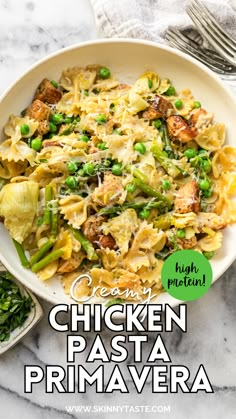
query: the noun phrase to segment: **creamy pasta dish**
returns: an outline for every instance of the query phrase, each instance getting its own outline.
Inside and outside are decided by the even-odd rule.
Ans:
[[[43,282],[57,275],[67,294],[74,279],[83,273],[90,273],[93,286],[100,285],[109,288],[117,287],[121,290],[132,290],[140,295],[147,286],[156,294],[162,291],[160,275],[164,260],[175,251],[183,249],[192,249],[211,259],[222,244],[224,227],[236,221],[236,206],[233,199],[236,189],[236,149],[225,144],[225,125],[214,121],[214,115],[202,106],[189,89],[177,91],[170,80],[150,71],[143,74],[131,85],[122,84],[113,76],[108,68],[97,65],[90,65],[85,68],[74,67],[63,71],[59,81],[44,79],[38,87],[29,105],[19,116],[11,115],[4,129],[5,138],[0,145],[0,217],[13,240],[23,266],[34,271]],[[91,290],[86,281],[81,281],[76,291],[79,297],[88,296]]]

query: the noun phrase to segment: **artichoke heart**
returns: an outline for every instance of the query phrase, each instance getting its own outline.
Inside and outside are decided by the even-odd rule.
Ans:
[[[21,243],[24,241],[31,231],[34,218],[36,214],[39,192],[39,187],[38,183],[31,181],[26,181],[18,183],[10,183],[5,185],[0,192],[0,216],[4,217],[4,225],[8,230],[12,238],[14,238],[17,242]]]

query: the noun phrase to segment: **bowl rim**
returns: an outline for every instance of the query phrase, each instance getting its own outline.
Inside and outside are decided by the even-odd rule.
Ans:
[[[134,44],[142,46],[150,46],[168,52],[185,60],[197,67],[218,84],[227,94],[236,107],[236,96],[232,93],[227,85],[220,78],[220,77],[207,67],[196,59],[183,52],[164,44],[162,44],[147,40],[128,38],[101,38],[97,39],[76,43],[64,48],[62,48],[38,60],[19,75],[3,92],[0,97],[0,104],[17,84],[35,69],[41,65],[54,58],[70,51],[99,44]],[[59,304],[59,299],[57,297],[46,294],[43,290],[39,290],[34,284],[35,283],[25,285],[23,280],[22,284],[44,300],[54,304]],[[232,252],[231,257],[228,258],[228,263],[218,270],[212,282],[212,284],[218,280],[231,265],[236,258],[236,247],[234,252]],[[0,252],[0,260],[13,275],[21,282],[21,280],[17,274],[17,269],[11,265],[11,264]],[[169,303],[173,307],[186,302],[173,298],[170,294],[166,293],[168,295]],[[74,301],[70,302],[68,297],[68,305],[76,303]],[[230,229],[230,226],[226,227]],[[55,303],[56,299],[58,303]]]

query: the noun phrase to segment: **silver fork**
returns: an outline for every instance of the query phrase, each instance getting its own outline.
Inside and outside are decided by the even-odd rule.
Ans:
[[[195,38],[194,40],[187,35],[178,30],[174,29],[168,29],[165,36],[169,44],[174,47],[192,56],[202,63],[206,65],[212,70],[217,73],[223,78],[229,80],[236,80],[236,67],[226,61],[215,51],[202,47],[199,39]]]
[[[193,0],[190,5],[186,7],[186,11],[196,26],[198,30],[202,35],[217,52],[229,62],[234,65],[236,65],[236,41],[227,33],[225,31],[202,3],[197,0]]]

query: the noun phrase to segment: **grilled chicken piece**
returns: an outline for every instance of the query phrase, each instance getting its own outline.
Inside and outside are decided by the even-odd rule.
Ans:
[[[177,237],[177,242],[182,249],[190,249],[194,247],[197,243],[197,240],[195,235],[189,239],[178,239]]]
[[[110,248],[111,250],[115,248],[116,247],[116,243],[112,236],[110,234],[106,236],[102,234],[101,227],[104,221],[105,222],[107,218],[103,216],[96,215],[92,215],[86,220],[82,227],[83,234],[87,237],[87,239],[95,245],[104,248]]]
[[[99,246],[102,248],[109,248],[111,250],[115,249],[116,245],[116,243],[113,237],[109,234],[107,236],[103,235],[99,238]]]
[[[198,132],[195,126],[190,127],[188,124],[182,117],[177,115],[172,115],[174,116],[170,116],[167,120],[167,126],[169,135],[173,140],[177,139],[184,143],[186,143],[192,140],[197,136]]]
[[[198,130],[200,130],[204,128],[206,128],[212,123],[214,116],[214,114],[212,113],[208,113],[205,109],[201,108],[200,108],[193,111],[189,120],[188,121],[190,127],[194,127]]]
[[[62,148],[63,146],[60,142],[51,140],[50,139],[48,140],[44,140],[43,143],[43,148],[51,147],[55,146],[60,147]]]
[[[192,181],[187,183],[179,188],[176,199],[175,200],[174,206],[175,208],[175,212],[185,214],[183,213],[193,212],[198,213],[200,209],[199,187],[198,186],[197,181],[193,180]]]
[[[175,113],[174,107],[173,106],[170,101],[160,96],[155,96],[155,98],[149,101],[150,105],[148,109],[144,111],[142,116],[146,119],[151,120],[158,118],[162,118],[166,119]]]
[[[226,227],[226,223],[223,217],[218,215],[214,213],[208,213],[200,212],[197,216],[197,220],[196,218],[197,223],[197,227],[199,231],[199,232],[203,232],[203,228],[209,228],[213,230],[218,230],[222,229]]]
[[[112,174],[108,172],[107,171],[104,175],[104,179],[102,184],[95,189],[92,195],[92,200],[99,205],[103,207],[104,207],[111,204],[117,203],[121,204],[124,202],[126,194],[123,187],[122,183],[119,177]]]
[[[106,218],[102,216],[98,215],[91,215],[93,216],[89,216],[82,226],[82,231],[83,233],[90,242],[95,243],[93,242],[98,242],[101,235],[101,226],[106,220]]]
[[[35,93],[34,99],[38,99],[49,104],[55,104],[59,102],[62,96],[62,95],[61,91],[53,86],[49,80],[45,78],[42,81],[38,87]]]
[[[32,103],[26,110],[26,115],[40,123],[37,130],[39,135],[43,135],[49,132],[49,118],[51,110],[50,110],[49,106],[48,106],[40,100],[36,99]]]

